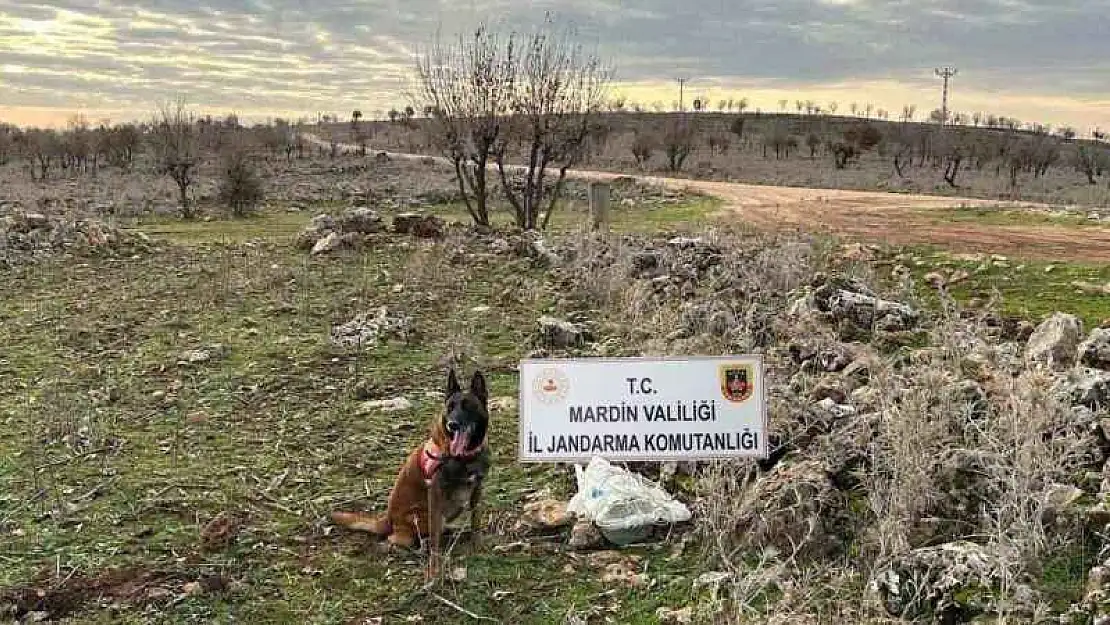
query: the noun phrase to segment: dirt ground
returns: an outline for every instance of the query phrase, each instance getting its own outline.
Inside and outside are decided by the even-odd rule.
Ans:
[[[1046,204],[898,193],[775,186],[651,176],[630,176],[638,180],[676,189],[687,189],[717,197],[724,202],[721,208],[722,218],[768,230],[796,230],[827,233],[865,242],[906,245],[936,245],[957,253],[985,253],[1009,255],[1035,260],[1063,260],[1110,263],[1110,228],[1032,223],[1028,225],[1007,225],[940,222],[929,218],[929,212],[955,208],[1048,209]],[[626,174],[584,170],[567,172],[574,177],[603,180],[630,177]],[[425,159],[429,156],[388,152],[392,158]],[[342,149],[354,152],[357,146],[343,143]],[[309,140],[319,144],[320,138],[308,134]]]

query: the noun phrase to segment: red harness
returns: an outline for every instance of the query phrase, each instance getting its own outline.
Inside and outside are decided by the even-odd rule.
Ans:
[[[420,462],[420,466],[423,478],[426,484],[430,484],[435,475],[443,463],[444,456],[438,446],[432,439],[428,439],[423,446]],[[486,441],[485,439],[476,447],[464,453],[451,456],[465,460],[469,460],[478,456],[486,446]]]

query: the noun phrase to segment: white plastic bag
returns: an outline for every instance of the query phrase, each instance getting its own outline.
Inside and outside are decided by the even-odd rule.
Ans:
[[[691,513],[686,506],[672,497],[659,486],[643,477],[611,464],[603,458],[594,456],[583,471],[582,466],[575,465],[578,490],[568,504],[568,511],[592,521],[611,542],[625,544],[638,540],[647,534],[653,525],[683,522],[690,519]]]

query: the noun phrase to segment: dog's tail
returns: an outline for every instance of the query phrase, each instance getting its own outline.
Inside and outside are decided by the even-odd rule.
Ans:
[[[360,512],[354,512],[332,511],[331,516],[333,522],[340,526],[353,530],[369,532],[381,536],[388,536],[392,531],[392,524],[387,515],[372,515]]]

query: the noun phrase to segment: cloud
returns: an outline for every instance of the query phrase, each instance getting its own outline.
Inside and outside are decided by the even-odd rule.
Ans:
[[[674,98],[672,78],[689,76],[691,89],[715,97],[745,90],[772,109],[780,98],[822,99],[832,94],[893,109],[912,102],[924,110],[935,107],[939,83],[931,71],[937,65],[956,65],[960,70],[952,85],[952,107],[957,110],[1003,103],[1035,120],[1109,127],[1110,45],[1099,18],[1108,9],[1106,0],[689,0],[534,0],[231,0],[129,0],[107,3],[96,0],[58,0],[50,3],[0,0],[0,82],[8,115],[57,113],[59,120],[78,109],[143,117],[161,101],[184,94],[195,106],[215,112],[235,110],[249,116],[345,113],[356,108],[372,113],[405,104],[402,93],[410,85],[413,56],[440,28],[447,36],[467,30],[485,18],[504,28],[528,28],[550,10],[578,25],[580,37],[616,66],[618,89],[669,102]],[[1022,102],[1056,103],[1053,110],[1033,110]]]

